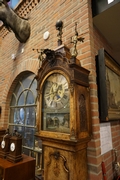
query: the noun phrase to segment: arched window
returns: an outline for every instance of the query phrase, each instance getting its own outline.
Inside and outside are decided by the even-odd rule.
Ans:
[[[10,133],[13,133],[15,129],[16,131],[22,135],[23,139],[22,141],[23,149],[23,153],[30,155],[35,154],[35,152],[41,152],[41,141],[34,136],[34,135],[36,131],[36,106],[37,92],[36,90],[37,86],[37,82],[34,74],[27,74],[20,80],[19,81],[12,95],[12,97],[10,105],[10,110],[9,129]]]

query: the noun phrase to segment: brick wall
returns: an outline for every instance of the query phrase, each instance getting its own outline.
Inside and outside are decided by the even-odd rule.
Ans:
[[[77,22],[77,28],[79,35],[85,38],[84,43],[78,42],[77,46],[78,54],[78,58],[80,61],[81,65],[90,71],[89,81],[90,85],[91,116],[92,120],[92,135],[91,140],[88,145],[88,180],[102,180],[101,163],[103,160],[106,166],[107,174],[107,179],[112,180],[113,173],[112,164],[114,160],[113,152],[111,151],[101,156],[100,141],[100,130],[98,106],[97,90],[96,79],[95,56],[100,48],[105,48],[109,54],[113,54],[111,47],[109,45],[96,29],[93,26],[92,21],[91,4],[90,0],[56,0],[58,1],[50,0],[41,0],[32,10],[28,12],[27,16],[31,25],[31,35],[28,41],[24,44],[19,43],[12,32],[7,32],[5,36],[0,39],[0,106],[2,106],[2,113],[0,117],[0,121],[1,125],[7,127],[9,118],[9,105],[12,92],[16,84],[18,78],[23,76],[26,71],[30,71],[37,74],[38,66],[39,63],[37,59],[38,55],[37,51],[33,51],[33,49],[41,49],[46,48],[55,49],[57,46],[57,31],[55,28],[56,23],[59,19],[63,21],[63,33],[62,40],[69,48],[72,47],[71,41],[71,37],[74,36],[75,22]],[[113,147],[120,150],[119,140],[120,138],[120,122],[113,122],[111,124]],[[50,31],[50,36],[48,40],[43,40],[43,35],[45,31]],[[16,57],[13,61],[10,55],[15,54]],[[118,152],[118,158],[120,162],[120,152]],[[24,51],[22,54],[22,49]]]
[[[101,164],[102,160],[105,164],[106,170],[106,176],[108,180],[112,180],[113,178],[114,171],[113,170],[113,163],[115,159],[114,156],[114,151],[112,150],[108,152],[101,156],[100,142],[99,125],[99,118],[98,105],[98,101],[96,93],[97,89],[96,84],[96,80],[93,78],[95,80],[93,84],[92,82],[92,91],[91,98],[92,96],[91,103],[92,104],[91,109],[93,106],[93,112],[94,112],[92,116],[93,122],[93,126],[92,124],[93,130],[93,134],[92,139],[88,146],[88,163],[89,175],[89,179],[95,180],[98,179],[102,179],[101,166]],[[94,52],[94,58],[97,54],[99,49],[101,48],[105,48],[106,52],[107,51],[112,57],[113,55],[112,49],[103,37],[98,31],[95,27],[91,27],[91,35],[94,40],[92,47],[92,51]],[[119,141],[120,135],[120,122],[118,121],[116,122],[111,122],[111,126],[112,140],[113,148],[116,148],[118,151],[118,161],[120,161],[120,145]],[[96,78],[96,74],[94,70],[93,70],[94,72],[93,77],[95,74],[95,78]]]
[[[111,124],[112,140],[113,145],[113,149],[117,149],[117,153],[118,157],[116,158],[118,158],[118,162],[120,162],[120,145],[119,141],[120,137],[120,122],[118,121],[119,122],[115,121],[117,122],[112,122]],[[111,151],[103,155],[102,158],[105,163],[107,172],[107,177],[108,175],[109,179],[112,179],[112,175],[116,172],[113,171],[113,164],[111,164],[115,161],[115,157],[114,150],[111,150]]]

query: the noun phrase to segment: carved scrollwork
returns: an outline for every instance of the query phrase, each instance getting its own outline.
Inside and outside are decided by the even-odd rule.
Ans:
[[[75,140],[76,139],[75,136],[75,131],[73,127],[72,126],[70,137],[71,140]]]
[[[37,95],[37,100],[39,101],[40,96],[40,92],[38,90]]]
[[[46,55],[46,59],[47,59],[51,67],[52,66],[55,64],[56,60],[55,51],[50,49],[44,49],[43,53]]]
[[[60,173],[60,168],[58,163],[55,163],[55,165],[53,171],[56,177],[58,177]]]
[[[73,96],[74,88],[74,84],[72,82],[70,85],[70,91]]]
[[[87,115],[86,104],[85,97],[82,93],[79,98],[79,111],[80,115],[79,113],[80,117],[80,131],[82,132],[87,130]]]
[[[54,175],[57,177],[59,176],[61,172],[60,167],[59,161],[60,163],[59,159],[61,158],[63,162],[63,168],[68,175],[68,180],[69,180],[69,169],[67,167],[67,162],[66,158],[62,155],[61,156],[60,152],[56,151],[54,152],[49,154],[49,158],[50,158],[49,162],[47,163],[47,167],[49,167],[50,166],[52,161],[52,156],[54,158],[55,162],[53,168]]]

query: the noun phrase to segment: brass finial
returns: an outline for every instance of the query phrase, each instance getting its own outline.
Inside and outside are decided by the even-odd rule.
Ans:
[[[71,43],[73,43],[73,46],[70,50],[71,55],[72,57],[71,58],[72,62],[75,62],[77,54],[78,54],[77,49],[77,43],[78,41],[83,42],[84,42],[84,38],[78,36],[77,27],[77,23],[75,23],[75,34],[71,39]]]
[[[43,59],[44,61],[44,55],[43,57],[44,51],[44,49],[38,50],[40,49],[33,49],[33,51],[36,50],[37,52],[38,53],[39,53],[38,59],[39,61],[39,69],[41,67],[42,63]]]

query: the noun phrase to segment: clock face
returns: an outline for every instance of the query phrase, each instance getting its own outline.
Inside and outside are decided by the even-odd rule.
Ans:
[[[15,143],[11,143],[10,148],[11,151],[13,152],[15,149]]]
[[[69,88],[67,80],[62,74],[58,73],[53,73],[55,74],[50,75],[47,79],[45,83],[44,90],[43,98],[44,100],[44,108],[46,105],[46,108],[53,109],[59,109],[57,110],[64,108],[65,108],[65,107],[69,102]]]
[[[4,139],[1,143],[1,148],[4,149],[5,147],[5,143]]]

